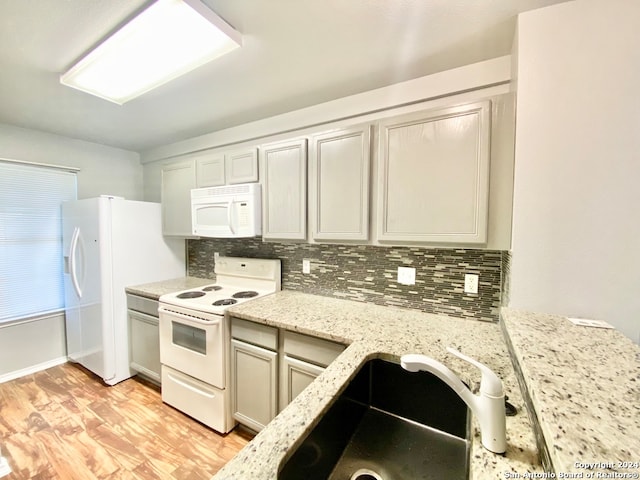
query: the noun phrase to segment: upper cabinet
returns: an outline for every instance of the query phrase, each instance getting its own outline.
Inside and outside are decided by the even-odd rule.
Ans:
[[[198,188],[205,187],[209,187],[225,185],[225,156],[221,153],[204,152],[195,155],[192,157],[195,161],[196,165],[196,182]]]
[[[311,140],[309,182],[309,215],[313,240],[367,240],[369,228],[370,141],[371,133],[371,125],[365,125],[312,136]]]
[[[509,233],[508,224],[512,175],[513,131],[501,96],[452,107],[418,111],[376,120],[372,115],[366,116],[366,123],[350,125],[340,122],[335,129],[308,133],[289,140],[227,150],[212,149],[189,154],[163,168],[162,190],[164,235],[191,236],[190,189],[261,181],[262,187],[262,237],[266,240],[357,243],[381,245],[455,245],[491,248]],[[495,166],[490,176],[491,157]],[[489,224],[490,199],[492,216]]]
[[[161,189],[163,234],[174,236],[192,236],[191,219],[191,201],[190,190],[196,187],[196,164],[193,158],[175,162],[162,167],[162,180]]]
[[[307,143],[306,139],[263,145],[260,149],[262,169],[263,199],[263,239],[283,239],[304,240],[306,236],[306,215]]]
[[[234,184],[256,182],[258,181],[258,161],[256,148],[252,148],[235,151],[225,154],[226,184]]]
[[[234,184],[258,182],[258,161],[256,148],[246,148],[229,152],[213,151],[197,153],[189,156],[196,161],[197,179],[197,188],[204,187],[221,186],[227,184]]]
[[[490,100],[461,106],[427,112],[421,112],[388,119],[379,123],[379,179],[377,221],[377,239],[382,242],[451,243],[481,244],[487,242],[487,227],[489,186],[490,142]]]

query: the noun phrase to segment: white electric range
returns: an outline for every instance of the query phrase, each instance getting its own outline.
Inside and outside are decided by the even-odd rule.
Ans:
[[[276,292],[281,289],[281,264],[279,260],[232,257],[218,257],[215,262],[216,283],[210,285],[163,295],[159,300],[160,351],[163,401],[187,414],[219,432],[225,433],[231,430],[235,424],[231,416],[230,395],[228,386],[229,370],[229,347],[230,341],[229,320],[225,314],[227,308]]]

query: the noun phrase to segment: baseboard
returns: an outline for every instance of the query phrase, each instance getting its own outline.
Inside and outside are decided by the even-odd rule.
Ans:
[[[0,383],[3,383],[9,381],[34,373],[59,365],[67,362],[67,356],[54,359],[35,365],[22,369],[4,374],[0,375]]]

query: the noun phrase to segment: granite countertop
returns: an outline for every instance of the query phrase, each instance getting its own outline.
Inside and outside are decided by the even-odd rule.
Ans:
[[[454,318],[398,308],[380,306],[289,291],[282,291],[228,309],[233,316],[346,344],[348,348],[306,389],[242,450],[214,476],[215,480],[276,479],[279,465],[313,427],[362,364],[373,357],[397,361],[404,353],[422,353],[444,363],[477,390],[480,374],[476,369],[447,353],[446,347],[451,346],[489,366],[503,381],[510,402],[519,409],[518,415],[507,418],[507,451],[504,456],[492,454],[481,446],[477,419],[472,419],[473,434],[470,456],[470,479],[515,478],[640,478],[640,347],[617,331],[575,326],[562,316],[526,312],[502,308],[500,324]],[[212,279],[184,277],[166,281],[128,287],[127,292],[157,299],[163,294],[215,283]],[[538,452],[535,435],[538,435],[542,451]],[[525,390],[523,396],[517,379],[518,375]]]
[[[517,416],[507,418],[507,451],[504,456],[491,453],[481,446],[477,419],[472,419],[473,434],[470,457],[470,479],[505,478],[507,472],[522,474],[529,472],[542,472],[533,432],[507,348],[498,324],[433,315],[406,309],[373,305],[288,291],[283,291],[228,309],[232,316],[348,344],[348,348],[306,389],[224,467],[215,475],[214,479],[257,480],[272,480],[277,478],[278,467],[293,447],[298,446],[363,362],[373,358],[382,358],[399,362],[399,356],[408,353],[422,353],[442,362],[476,388],[481,376],[476,369],[446,352],[446,347],[451,346],[489,366],[503,381],[509,400],[520,410]]]
[[[591,478],[640,478],[640,347],[616,330],[584,327],[572,324],[566,317],[513,310],[505,308],[502,312],[502,320],[513,355],[516,359],[537,419],[538,430],[546,442],[545,467],[558,473],[569,473],[591,473],[607,475],[616,472],[632,476],[596,476]]]
[[[181,291],[215,283],[215,279],[206,279],[195,277],[189,276],[133,286],[127,286],[124,290],[128,293],[156,300],[161,296],[165,294]]]

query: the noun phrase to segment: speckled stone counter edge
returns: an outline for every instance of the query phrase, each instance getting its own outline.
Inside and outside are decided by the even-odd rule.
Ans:
[[[447,354],[444,347],[451,345],[485,363],[502,378],[511,402],[517,405],[521,413],[507,419],[508,450],[505,456],[492,454],[480,445],[478,421],[473,417],[470,459],[470,479],[504,478],[506,472],[523,474],[542,471],[531,426],[510,359],[498,325],[434,315],[391,307],[384,307],[286,291],[229,309],[230,314],[243,319],[351,344],[330,366],[217,474],[214,479],[275,479],[280,466],[301,442],[363,363],[372,358],[382,358],[397,362],[402,354],[411,352],[424,353],[448,365],[461,377],[477,387],[480,375],[475,369]]]
[[[544,466],[558,474],[610,474],[614,471],[624,474],[640,475],[640,468],[625,466],[624,462],[640,463],[640,347],[616,330],[591,328],[574,325],[564,316],[528,312],[503,308],[501,321],[508,337],[513,356],[519,366],[521,379],[534,410],[540,442],[544,439],[548,455]],[[599,464],[603,468],[584,469],[583,463]]]

